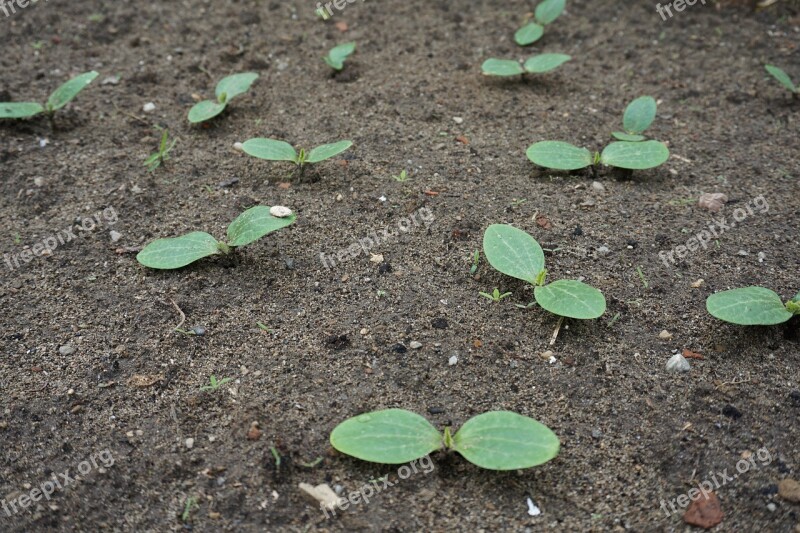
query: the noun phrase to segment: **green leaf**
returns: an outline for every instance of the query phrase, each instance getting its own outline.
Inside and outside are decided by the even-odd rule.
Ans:
[[[606,311],[606,302],[604,296],[598,289],[576,280],[559,280],[546,285],[534,287],[534,295],[537,303],[546,310],[557,315],[577,319],[592,319],[599,318]]]
[[[336,46],[330,50],[327,56],[323,58],[327,64],[336,70],[342,70],[344,66],[344,61],[355,51],[356,45],[356,41],[342,44]]]
[[[575,170],[587,167],[593,165],[593,156],[587,149],[577,147],[565,142],[557,141],[542,141],[534,144],[527,149],[527,157],[534,163],[542,167],[559,170]]]
[[[627,107],[624,113],[623,120],[623,126],[626,132],[633,134],[640,134],[650,126],[656,117],[657,108],[657,104],[654,98],[650,96],[642,96],[632,101]]]
[[[519,29],[515,34],[515,42],[521,46],[527,46],[536,42],[543,36],[544,30],[543,26],[535,22],[530,22]]]
[[[492,411],[474,417],[466,422],[453,437],[453,449],[459,453],[470,462],[480,467],[493,470],[510,470],[534,467],[549,461],[558,455],[560,443],[555,433],[543,424],[531,418],[507,411]]]
[[[80,75],[68,81],[59,87],[50,97],[47,104],[47,110],[54,111],[60,109],[70,101],[100,74],[94,70]]]
[[[543,73],[556,69],[564,63],[570,60],[571,56],[563,54],[543,54],[531,57],[524,63],[524,68],[527,72],[536,74]]]
[[[37,103],[25,102],[18,103],[16,102],[10,102],[8,103],[0,103],[0,119],[6,118],[17,119],[28,118],[44,112],[45,110],[42,105]]]
[[[621,141],[632,142],[639,142],[647,139],[642,135],[625,133],[623,132],[613,132],[612,136]]]
[[[224,102],[228,102],[233,98],[248,91],[253,83],[259,76],[257,73],[248,72],[231,75],[224,78],[217,84],[215,93],[218,99],[224,94],[226,98]]]
[[[793,315],[782,302],[778,294],[771,290],[756,285],[744,288],[734,289],[713,294],[707,298],[706,306],[709,313],[720,320],[739,325],[774,325],[788,321]]]
[[[482,65],[482,74],[490,76],[511,76],[520,75],[525,72],[522,66],[517,61],[511,60],[505,60],[490,58],[485,61]]]
[[[297,154],[294,148],[286,142],[277,140],[262,138],[254,138],[243,143],[242,148],[245,153],[254,157],[267,160],[278,161],[288,161],[297,162]]]
[[[603,164],[620,168],[635,170],[640,170],[652,168],[659,166],[668,160],[669,156],[669,150],[663,143],[653,140],[640,142],[628,142],[620,141],[609,144],[603,151],[600,159]]]
[[[275,217],[270,214],[270,207],[264,206],[256,206],[247,210],[238,216],[229,226],[227,231],[228,239],[228,245],[234,247],[240,247],[251,243],[270,233],[288,226],[294,223],[296,219],[296,214],[283,218],[279,218]]]
[[[330,435],[331,445],[338,451],[366,461],[387,464],[401,464],[423,457],[442,447],[442,434],[424,418],[412,412],[400,409],[388,409],[363,414],[349,419],[339,424]]]
[[[147,267],[158,269],[177,269],[188,265],[202,258],[219,253],[218,241],[212,236],[203,232],[193,232],[180,237],[159,239],[147,245],[136,257],[138,262]]]
[[[781,69],[773,65],[765,65],[765,68],[770,75],[771,75],[785,87],[793,92],[798,92],[798,88],[794,84],[788,75]]]
[[[540,273],[544,268],[544,253],[538,242],[530,235],[524,231],[509,225],[499,224],[489,225],[485,232],[483,240],[484,254],[492,267],[504,274],[533,284]]]
[[[561,15],[565,8],[566,0],[544,0],[535,8],[535,17],[538,22],[545,25],[549,24],[556,20]]]
[[[188,120],[192,123],[200,123],[208,120],[220,114],[225,109],[227,104],[205,100],[194,105],[190,110],[188,116]]]
[[[306,158],[306,162],[311,163],[317,163],[331,158],[347,150],[353,145],[352,141],[345,140],[334,143],[319,146],[311,150]]]

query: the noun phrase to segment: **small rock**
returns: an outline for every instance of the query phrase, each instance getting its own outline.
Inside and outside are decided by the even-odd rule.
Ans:
[[[440,407],[430,407],[428,410],[430,414],[441,414],[445,412],[445,409]]]
[[[605,187],[601,182],[595,181],[592,184],[592,189],[598,192],[603,192],[605,191]]]
[[[287,207],[283,206],[272,206],[269,211],[271,216],[278,218],[285,218],[290,216],[293,214],[292,210]]]
[[[727,203],[728,199],[727,195],[723,193],[705,193],[700,196],[698,203],[698,206],[709,210],[713,212],[718,212]]]
[[[234,150],[239,151],[243,151],[243,143],[239,142],[235,142],[233,146]]]
[[[450,357],[448,361],[449,366],[455,366],[458,362],[458,357],[455,355],[454,355]]]
[[[703,286],[705,282],[703,278],[697,280],[691,284],[692,288],[699,288]]]
[[[771,502],[767,504],[767,510],[771,511],[769,512],[774,512],[777,510],[777,506],[775,503]]]
[[[334,510],[340,503],[342,501],[334,490],[327,484],[322,484],[315,486],[305,483],[300,483],[298,486],[304,493],[315,501],[321,507],[328,510]]]
[[[671,372],[686,372],[691,370],[691,366],[687,359],[681,354],[676,354],[668,360],[666,365],[666,369]]]
[[[462,124],[464,121],[465,120],[461,117],[455,116],[457,117],[453,117],[453,121],[457,124]]]
[[[194,445],[194,438],[187,438],[185,441],[185,445],[187,449],[192,449]]]
[[[112,230],[110,233],[110,238],[113,243],[117,242],[122,238],[122,234],[116,231]]]
[[[369,333],[369,330],[366,328],[362,328],[360,331],[360,335],[365,336]]]
[[[599,429],[593,429],[591,433],[593,438],[598,439],[602,437],[602,431]]]
[[[766,254],[763,252],[759,252],[757,256],[758,258],[759,263],[763,263],[766,258]]]
[[[531,498],[527,498],[528,512],[529,516],[538,516],[542,513],[539,507],[535,505]]]
[[[120,76],[111,76],[104,78],[101,83],[101,85],[116,85],[118,84],[120,80]]]
[[[205,336],[206,332],[205,328],[201,326],[195,326],[190,329],[190,330],[194,335],[199,336]]]
[[[423,344],[417,341],[413,341],[411,342],[410,343],[410,348],[415,349],[415,350],[418,349],[422,348]]]
[[[554,353],[552,351],[548,350],[548,351],[543,352],[540,354],[540,358],[545,361],[550,361],[550,359],[554,357]]]
[[[596,249],[597,253],[602,256],[607,256],[610,252],[611,251],[608,247],[604,246],[602,246]]]
[[[59,347],[59,354],[63,356],[67,356],[71,355],[75,352],[75,348],[71,345],[67,344]]]
[[[154,103],[150,102],[146,103],[143,107],[143,112],[149,113],[155,111],[156,107]]]
[[[719,500],[715,493],[711,492],[706,495],[702,494],[696,499],[693,500],[684,514],[684,521],[688,524],[700,527],[705,529],[709,529],[721,523],[723,516]]]
[[[384,258],[383,254],[374,254],[370,253],[370,262],[377,263],[379,264],[384,262]]]
[[[780,482],[778,489],[778,493],[780,497],[788,501],[796,503],[800,503],[800,484],[795,479],[787,478]]]
[[[737,253],[738,256],[748,256],[749,254],[750,253],[744,250],[739,250]]]
[[[42,187],[45,183],[45,182],[44,178],[40,177],[35,177],[34,180],[34,184],[38,187]]]
[[[251,422],[251,424],[249,429],[247,433],[247,439],[253,441],[259,440],[262,434],[259,428],[259,425],[257,421]]]
[[[336,202],[340,202],[344,199],[343,198],[342,194],[337,194],[336,198],[335,199]]]
[[[666,330],[662,330],[659,335],[659,338],[663,340],[670,340],[674,337],[671,333]]]

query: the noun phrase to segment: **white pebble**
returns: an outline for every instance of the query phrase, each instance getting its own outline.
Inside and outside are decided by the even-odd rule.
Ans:
[[[243,151],[243,143],[239,142],[235,142],[233,146],[235,150],[239,151]]]
[[[274,206],[270,208],[270,215],[271,215],[277,218],[285,218],[290,216],[293,214],[292,210],[287,207],[283,206]]]
[[[421,343],[417,341],[413,341],[410,343],[410,347],[413,349],[418,349],[422,348],[422,343]]]
[[[679,353],[670,358],[666,365],[666,369],[671,372],[686,372],[691,370],[691,366],[684,356]]]
[[[116,231],[111,230],[110,234],[110,238],[112,242],[117,242],[122,238],[122,234]]]
[[[192,438],[188,438],[185,440],[185,444],[188,449],[192,449],[194,445],[194,439]]]
[[[156,107],[154,103],[151,102],[147,103],[143,106],[143,111],[147,113],[152,112],[156,109]]]
[[[464,121],[465,120],[461,117],[455,116],[457,117],[453,117],[453,121],[457,124],[462,124]]]
[[[449,366],[453,366],[457,364],[458,362],[458,357],[454,355],[450,357],[448,361]]]

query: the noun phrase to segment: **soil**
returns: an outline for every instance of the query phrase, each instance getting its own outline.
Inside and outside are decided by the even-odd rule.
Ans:
[[[566,12],[529,51],[518,48],[511,37],[533,5],[520,1],[354,3],[322,23],[310,2],[40,2],[2,18],[0,101],[42,100],[69,76],[95,68],[102,75],[55,118],[0,123],[0,213],[4,222],[2,253],[17,254],[97,213],[113,213],[46,256],[0,269],[4,332],[0,338],[0,497],[11,503],[61,472],[75,476],[89,457],[96,461],[81,478],[15,514],[0,510],[2,531],[686,531],[682,510],[666,513],[670,501],[753,455],[749,470],[715,489],[724,517],[716,531],[792,532],[800,522],[800,506],[777,496],[779,481],[800,476],[800,336],[796,319],[784,326],[743,328],[725,324],[706,314],[704,300],[715,291],[754,284],[767,286],[787,299],[799,291],[800,103],[765,74],[763,63],[774,63],[800,78],[798,4],[786,1],[759,12],[697,4],[663,22],[652,2],[570,1]],[[456,455],[433,454],[434,471],[400,479],[397,467],[367,463],[333,452],[327,437],[336,424],[358,413],[398,406],[424,415],[438,427],[458,427],[475,414],[504,409],[534,417],[551,427],[563,442],[559,457],[538,468],[506,473],[481,470]],[[511,223],[532,233],[548,250],[549,279],[581,278],[605,292],[609,312],[597,321],[566,321],[553,347],[548,343],[558,320],[539,309],[514,306],[532,301],[531,290],[481,263],[475,278],[469,273],[472,257],[490,223]],[[661,168],[627,175],[606,170],[565,174],[537,169],[524,152],[536,140],[564,140],[598,150],[608,143],[628,102],[644,93],[659,98],[659,115],[648,135],[668,143],[673,157]],[[206,259],[178,272],[157,272],[139,266],[134,253],[152,239],[203,229],[220,237],[234,216],[254,204],[291,206],[299,222],[242,250],[236,258]],[[289,166],[251,159],[232,146],[251,137],[275,137],[305,147],[352,138],[355,148],[298,180]],[[185,117],[195,94],[209,98],[221,76],[251,70],[262,74],[252,89],[206,127],[190,127]],[[570,53],[575,59],[549,75],[504,81],[482,79],[478,67],[488,57],[522,58],[541,51]],[[327,484],[348,493],[386,474],[394,485],[329,519],[298,489],[298,483]],[[769,211],[756,209],[710,244],[669,265],[658,256],[763,195]],[[322,260],[387,227],[397,234],[366,252],[326,266]],[[156,124],[178,139],[169,161],[151,174],[142,165],[161,137]],[[359,50],[336,77],[320,58],[331,46],[356,39]],[[685,349],[701,354],[687,374],[667,373],[666,360]],[[729,203],[716,215],[696,205],[703,192],[725,192]],[[495,287],[514,294],[496,305],[477,294]],[[181,319],[178,307],[204,337],[173,332]],[[234,378],[215,392],[200,392],[211,376]],[[403,219],[422,212],[434,218],[398,232]],[[405,183],[391,179],[404,168],[411,176]],[[529,516],[528,497],[543,511]],[[106,450],[114,464],[98,462]]]

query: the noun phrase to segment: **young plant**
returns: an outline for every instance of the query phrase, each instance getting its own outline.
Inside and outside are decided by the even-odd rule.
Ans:
[[[144,162],[144,166],[147,166],[149,171],[153,172],[169,159],[169,153],[173,148],[178,140],[174,138],[171,144],[168,143],[168,130],[164,129],[162,135],[159,146],[158,151],[147,158]]]
[[[479,250],[475,250],[473,256],[473,262],[470,268],[470,275],[475,275],[479,267],[480,256],[480,252]]]
[[[273,216],[285,214],[274,207],[256,206],[245,211],[230,224],[227,230],[228,242],[217,241],[213,236],[204,232],[192,232],[180,237],[159,239],[148,244],[137,256],[137,261],[144,266],[155,269],[176,269],[184,267],[202,258],[218,254],[230,254],[237,248],[251,243],[273,232],[293,224],[297,217],[293,213],[286,216]]]
[[[643,141],[647,138],[641,134],[650,126],[655,119],[657,110],[657,102],[652,96],[642,96],[632,101],[625,110],[623,117],[623,132],[613,132],[612,134],[617,140],[633,142]]]
[[[422,416],[403,409],[388,409],[363,414],[349,419],[339,424],[330,435],[330,442],[335,449],[345,454],[367,461],[386,464],[401,464],[421,458],[440,449],[456,451],[470,462],[482,468],[493,470],[513,470],[533,467],[547,462],[558,455],[560,444],[558,437],[545,425],[531,418],[507,411],[493,411],[476,416],[469,420],[453,436],[449,427],[445,428],[444,435]]]
[[[794,97],[800,96],[800,86],[796,86],[788,75],[781,69],[772,65],[764,65],[767,72],[792,93]]]
[[[44,106],[38,103],[32,102],[10,102],[0,103],[0,119],[20,119],[33,117],[43,113],[47,114],[52,123],[55,112],[63,107],[78,95],[78,93],[82,90],[98,76],[98,72],[90,71],[73,78],[60,86],[56,91],[51,94],[47,102]]]
[[[551,53],[553,54],[542,54],[530,57],[522,64],[514,60],[507,60],[491,58],[486,60],[482,66],[482,71],[484,75],[505,77],[521,75],[528,73],[533,74],[539,74],[552,71],[571,59],[570,55]]]
[[[200,390],[204,392],[212,392],[216,391],[224,385],[233,380],[230,378],[224,378],[218,381],[215,375],[211,375],[210,378],[209,384],[201,387]]]
[[[496,303],[502,301],[503,299],[512,295],[512,293],[508,292],[501,294],[498,288],[495,288],[492,294],[484,292],[479,292],[479,296],[480,295]]]
[[[330,67],[337,71],[341,71],[344,67],[344,63],[347,59],[355,50],[356,46],[356,42],[350,42],[338,45],[331,49],[323,59]]]
[[[230,101],[237,96],[246,93],[250,88],[253,83],[260,75],[250,72],[231,75],[220,80],[216,87],[215,93],[216,97],[216,101],[207,100],[199,102],[192,107],[188,114],[188,120],[192,123],[200,123],[212,119],[224,111]]]
[[[341,141],[316,147],[307,153],[304,149],[300,149],[299,153],[289,144],[283,141],[264,138],[254,138],[243,143],[242,150],[249,155],[261,159],[273,161],[289,161],[294,163],[302,169],[305,164],[315,164],[331,158],[347,150],[353,145],[352,141]]]
[[[546,274],[544,252],[538,242],[530,235],[522,230],[508,225],[496,224],[488,227],[484,235],[483,244],[485,257],[492,266],[501,273],[528,282],[534,286],[534,297],[539,306],[552,313],[562,317],[581,319],[594,319],[599,317],[606,311],[606,302],[602,293],[590,285],[574,280],[559,280],[545,285]]]
[[[515,40],[518,45],[523,46],[527,46],[536,42],[543,36],[544,32],[545,26],[553,22],[561,15],[565,8],[566,0],[544,0],[536,7],[534,15],[534,20],[526,24],[515,33]]]
[[[713,316],[721,320],[738,325],[774,325],[784,323],[796,315],[800,315],[800,293],[784,304],[779,295],[772,290],[757,286],[750,286],[716,293],[709,296],[706,303],[707,310]]]
[[[398,182],[406,182],[409,178],[407,171],[405,169],[401,171],[399,175],[391,176]]]

